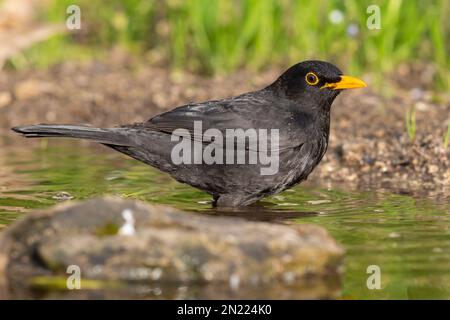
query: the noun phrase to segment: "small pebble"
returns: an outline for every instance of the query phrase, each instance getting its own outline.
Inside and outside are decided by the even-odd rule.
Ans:
[[[396,232],[393,232],[389,234],[389,238],[398,238],[402,236],[400,234]]]
[[[317,205],[326,203],[330,203],[332,201],[330,200],[309,200],[311,201],[307,201],[307,203],[313,205]]]
[[[65,201],[70,200],[74,198],[70,193],[63,191],[62,192],[58,192],[56,195],[52,196],[52,200],[53,199],[60,201]]]
[[[8,105],[12,102],[12,96],[10,92],[4,91],[6,92],[0,92],[0,108],[4,107]]]

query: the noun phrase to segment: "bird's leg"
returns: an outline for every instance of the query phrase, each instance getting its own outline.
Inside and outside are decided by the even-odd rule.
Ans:
[[[214,205],[217,207],[241,207],[246,206],[257,201],[259,198],[252,195],[244,194],[223,194],[218,197],[219,198],[214,198]]]
[[[217,203],[220,196],[218,195],[213,195],[213,199],[212,204],[213,207],[217,207]]]

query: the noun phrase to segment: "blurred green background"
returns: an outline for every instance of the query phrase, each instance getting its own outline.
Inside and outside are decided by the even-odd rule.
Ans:
[[[99,56],[118,46],[152,61],[161,61],[170,67],[206,74],[228,73],[243,68],[259,70],[270,65],[285,66],[306,59],[323,59],[334,62],[351,72],[390,72],[402,63],[410,64],[421,63],[432,64],[437,71],[436,83],[446,86],[449,81],[449,30],[450,0],[419,1],[415,0],[360,0],[356,1],[330,0],[319,1],[301,0],[292,1],[286,0],[179,0],[161,1],[119,0],[103,1],[81,0],[47,0],[40,6],[39,19],[44,22],[64,23],[67,17],[66,8],[74,3],[81,8],[82,28],[60,36],[56,36],[27,50],[19,60],[12,59],[12,67],[45,66],[65,59]],[[367,7],[375,4],[381,8],[381,30],[369,30],[365,24],[371,13],[367,13]]]

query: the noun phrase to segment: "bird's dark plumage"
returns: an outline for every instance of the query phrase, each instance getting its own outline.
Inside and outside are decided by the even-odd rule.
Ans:
[[[229,98],[185,105],[156,116],[146,122],[105,129],[72,125],[35,125],[12,128],[26,137],[68,137],[86,139],[96,141],[168,173],[178,181],[194,186],[211,194],[218,206],[241,206],[250,204],[267,195],[277,193],[307,178],[314,168],[321,160],[327,148],[330,123],[330,107],[341,89],[360,87],[365,86],[363,82],[355,78],[343,76],[340,70],[330,63],[319,61],[307,61],[295,65],[282,74],[275,82],[263,89]],[[211,138],[194,131],[194,121],[201,121],[203,133],[208,129],[217,129],[227,139],[227,129],[279,129],[279,136],[277,150],[279,154],[278,171],[271,175],[261,175],[261,164],[174,164],[170,154],[178,141],[172,141],[172,133],[177,129],[185,129],[190,135],[192,141],[197,141],[206,145],[205,141],[211,143]],[[247,157],[252,147],[246,146],[245,152]],[[227,147],[223,144],[224,155]]]

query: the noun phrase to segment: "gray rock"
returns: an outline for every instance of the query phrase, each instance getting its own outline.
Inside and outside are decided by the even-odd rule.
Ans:
[[[79,203],[66,203],[49,210],[29,214],[0,234],[0,287],[4,295],[19,297],[29,294],[29,288],[44,290],[52,296],[67,296],[85,298],[100,290],[102,297],[139,296],[144,293],[142,297],[185,298],[314,298],[333,297],[339,290],[339,274],[344,250],[320,227],[312,225],[286,225],[247,221],[239,218],[213,217],[182,212],[172,208],[113,198],[102,198]],[[67,268],[72,265],[79,267],[81,272],[81,288],[90,290],[66,290]]]

